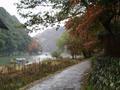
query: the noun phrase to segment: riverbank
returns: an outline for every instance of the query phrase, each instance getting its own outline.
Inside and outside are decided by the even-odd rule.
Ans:
[[[22,67],[22,69],[20,70],[15,70],[14,68],[10,68],[8,69],[12,69],[12,70],[6,73],[4,73],[0,72],[0,88],[3,90],[17,90],[22,87],[32,82],[40,79],[56,72],[61,70],[65,69],[65,68],[75,64],[79,63],[79,61],[73,60],[50,60],[46,61],[43,61],[39,63],[36,63]]]

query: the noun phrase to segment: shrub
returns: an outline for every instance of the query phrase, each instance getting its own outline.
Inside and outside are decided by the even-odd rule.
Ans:
[[[94,60],[93,72],[91,74],[88,88],[90,88],[87,90],[120,90],[120,58],[104,57],[100,57],[96,59],[96,61]]]
[[[52,51],[52,56],[56,58],[59,58],[61,53],[60,51],[54,51],[53,53]]]

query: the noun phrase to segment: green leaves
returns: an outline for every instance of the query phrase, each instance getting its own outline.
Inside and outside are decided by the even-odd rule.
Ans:
[[[81,0],[81,2],[82,2],[84,6],[88,7],[89,3],[88,0]]]
[[[113,2],[113,1],[117,1],[115,0],[99,0],[100,3],[104,5],[107,5]]]
[[[120,66],[119,61],[120,63],[120,58],[103,57],[100,58],[101,57],[97,58],[97,60],[94,69],[93,67],[93,71],[90,79],[90,83],[92,83],[95,90],[119,90],[120,88],[120,80],[119,82],[120,78]]]
[[[59,58],[61,53],[61,51],[57,50],[53,52],[52,51],[52,56],[56,58]]]
[[[31,38],[28,35],[27,31],[25,31],[25,27],[23,27],[23,26],[18,20],[15,16],[12,16],[8,14],[5,10],[6,9],[0,8],[0,13],[1,11],[0,15],[0,19],[2,19],[1,23],[5,23],[5,27],[6,26],[9,28],[4,28],[0,26],[0,55],[9,55],[14,53],[15,52],[19,52],[17,51],[22,52],[23,52],[27,50],[27,46],[29,43]]]

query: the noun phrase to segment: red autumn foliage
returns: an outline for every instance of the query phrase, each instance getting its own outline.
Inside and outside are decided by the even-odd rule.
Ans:
[[[39,48],[39,44],[34,38],[28,46],[28,52],[31,53],[37,50],[38,52]]]
[[[94,21],[95,21],[99,14],[100,16],[101,12],[102,14],[103,8],[98,5],[94,6],[95,5],[90,5],[87,9],[85,14],[81,15],[82,16],[77,17],[77,21],[73,20],[75,19],[75,17],[73,18],[69,18],[65,25],[66,29],[69,30],[69,33],[74,36],[77,36],[81,38],[83,42],[83,47],[88,50],[92,50],[94,48],[97,41],[96,37],[91,32],[90,34],[89,28]],[[73,1],[77,1],[75,0],[70,0]],[[72,30],[70,29],[73,28]]]
[[[79,3],[81,0],[69,0],[69,3],[73,6]]]

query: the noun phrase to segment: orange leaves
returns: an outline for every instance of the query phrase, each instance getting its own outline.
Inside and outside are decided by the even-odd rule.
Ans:
[[[84,18],[82,22],[81,21],[77,28],[78,32],[80,30],[88,30],[90,26],[102,12],[103,10],[103,8],[98,5],[95,6],[91,5],[90,5],[87,10],[84,16]]]
[[[87,42],[83,45],[85,49],[90,50],[92,51],[95,47],[95,44],[98,42],[94,41],[91,41]]]
[[[33,39],[29,45],[28,46],[28,51],[31,52],[35,49],[38,49],[39,47],[39,45],[37,41]]]
[[[72,18],[70,18],[66,23],[65,21],[65,26],[68,31],[73,25],[74,24]]]
[[[82,40],[83,44],[83,47],[87,49],[93,49],[93,48],[95,45],[97,41],[96,36],[92,34],[89,30],[89,27],[92,25],[99,15],[103,12],[103,8],[101,6],[97,5],[88,5],[90,6],[86,9],[86,13],[85,14],[78,17],[77,15],[77,20],[75,20],[76,17],[71,18],[67,21],[65,25],[66,29],[70,30],[70,31],[69,33],[74,36],[80,36],[78,37]],[[75,1],[77,0],[71,0],[71,2],[78,3],[76,2],[80,0]]]
[[[70,4],[73,6],[74,6],[80,2],[82,0],[69,0]]]

